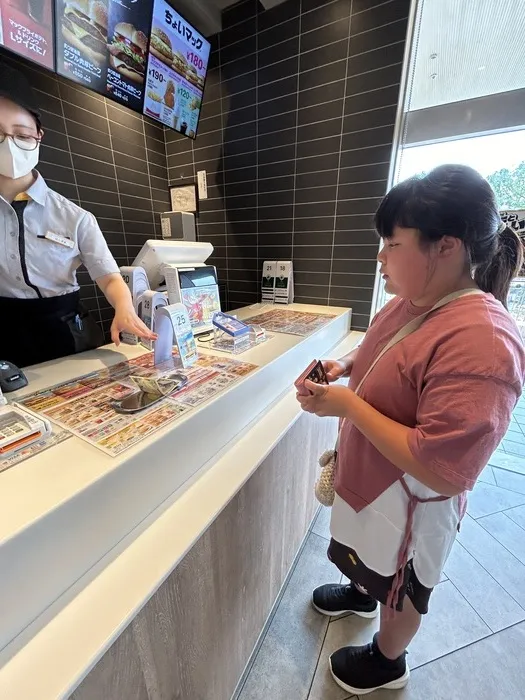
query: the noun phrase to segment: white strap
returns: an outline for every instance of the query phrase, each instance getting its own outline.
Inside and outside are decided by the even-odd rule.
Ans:
[[[468,288],[450,294],[438,301],[432,308],[413,319],[396,333],[380,352],[371,364],[354,392],[358,394],[368,376],[382,357],[394,346],[419,328],[430,314],[442,307],[455,300],[468,295],[482,294],[483,292],[479,289]],[[339,441],[339,434],[338,436],[335,448],[337,452]]]

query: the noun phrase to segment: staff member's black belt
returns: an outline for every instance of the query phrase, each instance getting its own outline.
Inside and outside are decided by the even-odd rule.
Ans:
[[[103,344],[103,333],[92,317],[81,307],[79,291],[68,294],[47,298],[19,299],[0,297],[0,316],[3,328],[0,338],[0,358],[12,362],[19,367],[25,367],[96,348]]]

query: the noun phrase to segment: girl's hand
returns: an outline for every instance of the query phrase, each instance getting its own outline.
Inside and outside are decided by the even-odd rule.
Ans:
[[[336,381],[350,371],[351,367],[346,365],[342,360],[323,360],[322,362],[326,375],[328,382],[331,383]]]
[[[155,340],[158,336],[150,331],[136,313],[132,306],[126,306],[122,308],[117,307],[111,329],[111,338],[117,347],[120,343],[120,332],[126,332],[131,333],[136,335],[140,338],[147,340]]]
[[[312,393],[308,396],[297,393],[296,397],[304,411],[323,417],[331,416],[335,417],[344,418],[348,415],[353,392],[345,386],[330,386],[316,383],[306,380],[305,387]]]

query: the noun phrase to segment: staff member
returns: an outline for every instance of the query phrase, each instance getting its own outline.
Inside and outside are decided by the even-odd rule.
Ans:
[[[126,331],[147,339],[155,338],[136,314],[129,291],[94,216],[49,188],[35,168],[39,159],[39,147],[43,136],[36,96],[23,74],[3,64],[0,68],[0,316],[3,328],[0,341],[0,358],[23,367],[95,348],[103,344],[103,335],[98,325],[81,307],[76,271],[82,263],[115,310],[110,337],[118,345],[121,332]]]

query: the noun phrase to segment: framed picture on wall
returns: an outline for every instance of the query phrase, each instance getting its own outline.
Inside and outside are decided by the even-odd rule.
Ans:
[[[197,215],[199,211],[198,202],[198,197],[197,182],[192,182],[194,183],[172,186],[169,188],[170,194],[171,210],[177,212],[188,212]]]

